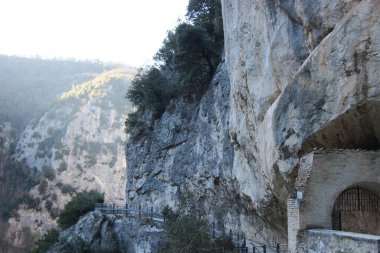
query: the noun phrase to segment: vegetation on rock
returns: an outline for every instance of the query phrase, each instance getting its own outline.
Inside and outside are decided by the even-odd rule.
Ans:
[[[104,194],[92,190],[90,191],[84,191],[79,193],[70,201],[66,204],[63,210],[59,213],[58,218],[58,224],[60,229],[66,229],[67,228],[73,225],[78,221],[81,216],[94,209],[96,203],[104,203]],[[45,253],[54,243],[58,242],[60,230],[58,229],[51,229],[40,239],[36,243],[36,247],[33,253]],[[53,211],[53,203],[48,199],[45,203],[45,208],[49,210],[49,211]]]
[[[169,32],[161,48],[157,53],[155,57],[156,65],[140,69],[134,80],[126,96],[133,104],[137,108],[137,113],[130,114],[125,123],[126,127],[126,132],[130,132],[135,127],[145,125],[138,119],[146,109],[151,111],[153,118],[157,118],[161,116],[169,102],[173,99],[191,94],[199,95],[203,93],[207,87],[221,59],[223,44],[223,30],[220,0],[190,0],[187,11],[187,22],[180,23],[174,30]]]
[[[126,80],[133,77],[132,71],[124,69],[114,69],[116,70],[111,70],[103,73],[91,80],[85,82],[79,85],[73,86],[69,91],[64,93],[60,96],[60,100],[67,100],[73,98],[82,98],[87,96],[90,97],[103,97],[107,95],[109,90],[108,86],[112,81],[117,80]]]
[[[52,181],[55,177],[56,176],[54,168],[50,166],[46,165],[44,165],[44,167],[43,165],[41,169],[42,171],[42,175],[49,180]]]
[[[51,245],[58,241],[59,235],[59,231],[56,229],[51,229],[40,239],[36,242],[36,249],[32,252],[35,253],[43,253],[47,252],[47,251]]]
[[[81,216],[94,209],[96,203],[104,203],[104,194],[92,190],[90,191],[84,191],[77,194],[72,200],[67,203],[61,213],[59,214],[57,222],[59,226],[64,229],[69,227],[77,222]]]
[[[188,194],[187,198],[181,200],[178,210],[174,212],[171,208],[165,207],[163,213],[165,217],[164,228],[166,235],[165,239],[159,247],[158,253],[174,253],[178,252],[189,253],[202,253],[225,252],[231,252],[234,248],[231,238],[224,236],[217,237],[212,235],[212,227],[206,219],[206,215],[205,210],[201,209],[197,206],[196,202],[191,194]]]
[[[75,188],[72,186],[68,184],[64,184],[60,182],[58,184],[57,182],[57,187],[61,189],[62,194],[70,194],[70,195],[76,192]]]
[[[23,203],[30,204],[30,197],[26,193],[32,188],[40,182],[40,178],[39,173],[22,163],[12,159],[8,159],[1,162],[0,168],[3,167],[8,169],[1,171],[0,178],[0,212],[1,214],[0,219],[4,220],[8,220],[10,217],[15,216],[15,210],[19,204]]]

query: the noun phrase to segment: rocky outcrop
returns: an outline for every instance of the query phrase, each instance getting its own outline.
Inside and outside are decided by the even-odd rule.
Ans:
[[[294,187],[294,178],[297,173],[299,158],[313,147],[376,149],[380,147],[380,135],[377,126],[380,122],[380,89],[378,68],[380,51],[380,2],[375,0],[320,1],[244,1],[222,0],[225,35],[225,61],[206,93],[199,103],[185,99],[174,101],[161,118],[151,123],[151,130],[134,134],[127,145],[128,170],[127,200],[132,204],[152,205],[159,207],[166,205],[174,206],[184,191],[194,192],[210,215],[209,219],[219,221],[219,229],[234,228],[245,233],[248,238],[273,242],[286,240],[285,200]]]
[[[69,252],[77,253],[88,252],[98,253],[113,252],[127,253],[132,252],[156,252],[160,240],[162,236],[162,229],[158,228],[152,224],[145,224],[141,221],[124,217],[124,218],[109,214],[102,214],[98,211],[89,213],[83,217],[73,226],[60,233],[59,241],[55,244],[47,251],[48,253]]]

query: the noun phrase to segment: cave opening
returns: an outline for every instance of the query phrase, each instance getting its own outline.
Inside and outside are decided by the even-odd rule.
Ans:
[[[305,152],[314,148],[337,149],[351,149],[374,150],[380,150],[380,102],[376,101],[369,101],[354,108],[349,109],[331,121],[322,128],[311,136],[308,139],[304,144],[301,150]]]

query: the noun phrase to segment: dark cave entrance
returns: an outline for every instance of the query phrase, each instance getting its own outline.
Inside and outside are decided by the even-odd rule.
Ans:
[[[374,150],[380,149],[380,102],[376,101],[369,101],[353,108],[349,109],[331,121],[322,128],[307,139],[301,149],[305,152],[314,148],[343,149],[351,149]]]

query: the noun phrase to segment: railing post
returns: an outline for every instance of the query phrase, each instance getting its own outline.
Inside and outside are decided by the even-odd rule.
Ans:
[[[115,214],[115,204],[112,204],[112,214]]]
[[[128,204],[126,204],[125,207],[126,211],[125,209],[125,216],[127,217],[128,208]]]
[[[256,253],[256,250],[255,245],[252,244],[253,248],[253,253]]]
[[[151,218],[153,221],[153,207],[151,207]]]
[[[242,251],[243,253],[247,253],[248,250],[246,246],[246,239],[244,236],[242,247]]]
[[[277,253],[280,253],[280,245],[281,244],[277,243],[276,248]]]
[[[261,246],[263,247],[263,253],[266,253],[266,245]]]

